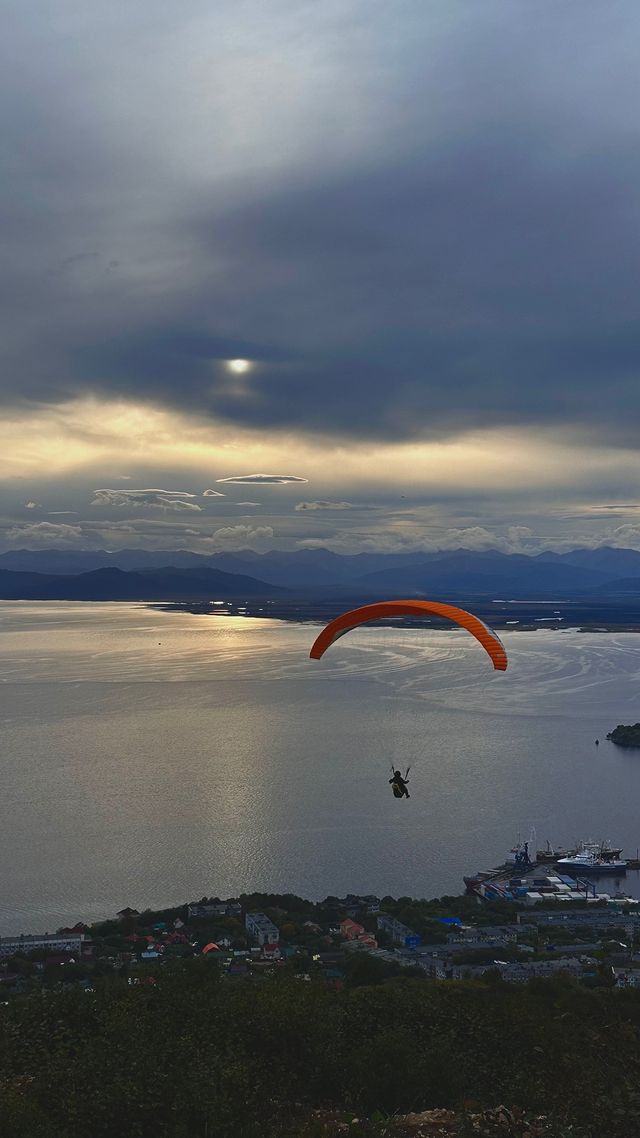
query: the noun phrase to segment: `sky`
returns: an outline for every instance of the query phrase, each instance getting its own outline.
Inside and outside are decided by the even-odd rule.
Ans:
[[[607,544],[640,548],[638,423],[640,418],[640,70],[637,65],[640,8],[635,0],[529,0],[135,0],[5,0],[0,55],[0,210],[4,246],[0,266],[0,548],[298,549],[322,546],[342,552],[469,548],[527,552]]]

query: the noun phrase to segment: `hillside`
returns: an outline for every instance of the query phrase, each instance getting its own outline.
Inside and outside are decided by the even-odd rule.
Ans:
[[[319,1138],[342,1134],[355,1138],[431,1134],[434,1130],[409,1129],[399,1116],[411,1111],[452,1110],[441,1122],[461,1124],[457,1133],[500,1138],[638,1138],[637,1075],[640,1044],[640,994],[634,990],[582,989],[563,978],[526,985],[372,977],[337,990],[323,982],[299,980],[294,962],[272,979],[224,980],[213,961],[202,957],[161,967],[151,965],[97,982],[90,991],[66,992],[56,988],[12,999],[0,1017],[0,1109],[3,1138],[146,1138]],[[505,1113],[494,1109],[505,1103],[513,1116],[510,1128],[503,1127]],[[544,1114],[537,1130],[524,1125],[523,1112],[530,1120]]]

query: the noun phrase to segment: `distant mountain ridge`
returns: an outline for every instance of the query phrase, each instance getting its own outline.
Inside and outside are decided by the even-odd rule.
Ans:
[[[281,597],[286,594],[286,590],[246,575],[225,573],[214,569],[179,570],[171,568],[141,572],[130,572],[115,567],[98,569],[72,576],[25,573],[0,569],[0,600],[76,600],[197,601],[213,599],[240,600]]]
[[[124,550],[116,551],[19,550],[0,554],[0,598],[5,599],[173,599],[192,600],[207,599],[218,593],[230,598],[293,595],[358,599],[423,595],[534,600],[640,595],[640,551],[602,547],[595,549],[578,549],[560,554],[545,552],[532,556],[460,549],[449,551],[340,555],[324,548],[260,553],[250,550],[204,555],[185,550],[169,551]]]
[[[561,563],[548,563],[538,558],[498,553],[480,558],[477,554],[457,552],[448,557],[409,567],[390,569],[368,574],[361,579],[362,587],[382,593],[400,589],[408,595],[427,589],[440,593],[443,589],[452,594],[526,596],[532,598],[582,593],[589,590],[605,586],[611,579],[605,572]]]

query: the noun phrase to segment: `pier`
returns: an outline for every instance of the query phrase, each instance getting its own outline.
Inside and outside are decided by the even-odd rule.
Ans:
[[[614,896],[607,892],[598,892],[598,882],[573,872],[557,868],[557,856],[567,856],[565,851],[556,856],[543,854],[542,860],[528,861],[522,855],[520,850],[516,850],[514,860],[505,862],[493,868],[464,878],[467,893],[476,895],[480,899],[513,901],[529,907],[543,901],[564,904],[579,902],[600,902],[618,906],[622,904],[639,905],[637,898],[622,896],[617,888]],[[620,870],[619,878],[623,877],[627,869],[640,868],[640,859],[626,859],[625,868]],[[609,871],[612,885],[618,885],[618,877]]]

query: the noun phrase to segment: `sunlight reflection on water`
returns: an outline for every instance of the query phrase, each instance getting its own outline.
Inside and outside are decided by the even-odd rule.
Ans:
[[[511,664],[506,675],[493,672],[480,648],[465,633],[372,628],[346,636],[318,663],[307,658],[318,627],[265,620],[166,613],[135,605],[0,602],[0,718],[3,728],[0,834],[4,871],[0,932],[23,931],[111,913],[122,907],[177,903],[206,892],[227,895],[250,889],[290,890],[314,897],[353,890],[430,895],[460,891],[462,875],[500,861],[519,829],[559,843],[593,835],[618,841],[634,852],[640,838],[636,807],[640,787],[640,754],[592,744],[618,722],[637,720],[640,639],[634,634],[582,634],[572,630],[504,633]],[[413,764],[410,802],[396,803],[387,787],[388,763]]]

